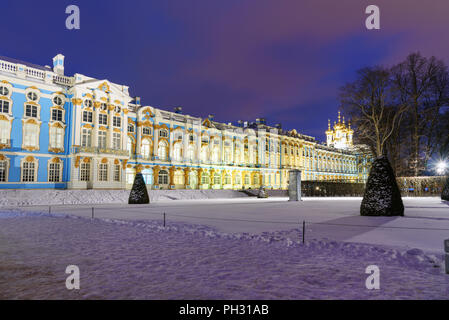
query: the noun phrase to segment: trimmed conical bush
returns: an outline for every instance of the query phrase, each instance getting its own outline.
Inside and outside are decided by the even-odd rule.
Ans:
[[[360,212],[362,216],[404,216],[404,208],[401,196],[393,170],[387,158],[388,157],[380,157],[375,159],[372,165],[366,186],[364,196],[361,205]]]
[[[443,200],[449,201],[449,176],[446,181],[442,191],[441,198]]]
[[[129,200],[128,204],[147,204],[151,201],[149,201],[149,197],[147,189],[145,182],[141,173],[137,173],[135,177],[135,178],[132,189],[130,193]]]

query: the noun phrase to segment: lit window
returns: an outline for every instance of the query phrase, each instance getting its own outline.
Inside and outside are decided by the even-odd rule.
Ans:
[[[83,111],[83,122],[92,123],[93,119],[93,113],[90,111]]]
[[[60,163],[50,163],[49,166],[49,174],[48,172],[49,178],[49,182],[59,182],[61,181],[61,177],[60,173],[61,171],[61,167]]]
[[[108,181],[108,164],[102,163],[100,164],[99,165],[99,171],[98,180],[101,181]]]
[[[9,101],[1,100],[0,101],[0,113],[7,113],[5,114],[9,113],[9,108],[10,104]]]
[[[174,147],[173,154],[175,162],[176,161],[181,161],[182,150],[181,143],[176,143]]]
[[[221,182],[221,178],[219,174],[217,173],[215,173],[213,179],[213,181],[215,185],[219,185]]]
[[[37,118],[37,113],[38,109],[37,106],[31,105],[26,105],[25,108],[25,115],[26,117],[30,117]]]
[[[209,184],[209,176],[207,174],[203,173],[201,177],[201,184]]]
[[[226,174],[224,180],[224,184],[230,184],[232,183],[231,176],[228,174]]]
[[[162,140],[159,144],[158,149],[158,155],[161,160],[166,160],[167,156],[167,144],[163,141]]]
[[[64,135],[64,130],[63,128],[51,127],[50,130],[50,147],[59,149],[63,149],[64,145],[63,139]]]
[[[25,182],[34,182],[35,180],[35,163],[33,162],[23,162],[22,167],[22,181]]]
[[[99,124],[102,125],[106,125],[106,127],[108,123],[108,119],[107,115],[103,114],[100,114],[99,117]]]
[[[116,164],[115,166],[114,164],[114,181],[116,182],[120,182],[121,180],[121,168],[120,164]]]
[[[39,129],[37,125],[35,124],[26,123],[25,125],[24,123],[24,129],[23,144],[24,146],[33,147],[37,147],[39,143]]]
[[[0,120],[0,144],[9,144],[10,135],[11,129],[11,122],[9,121],[4,120]]]
[[[63,111],[58,109],[52,109],[52,118],[51,116],[52,121],[62,121],[63,119]]]
[[[91,147],[91,130],[89,129],[84,128],[82,131],[81,142],[82,147]]]
[[[114,131],[112,139],[113,149],[117,150],[121,149],[121,134],[119,133],[115,133]]]
[[[107,132],[102,130],[98,132],[98,148],[102,149],[106,148],[107,136]]]
[[[28,100],[32,101],[36,101],[38,99],[37,94],[33,92],[29,92],[27,95]]]
[[[141,152],[144,158],[149,159],[150,157],[150,141],[147,139],[146,139],[142,141],[142,148]]]

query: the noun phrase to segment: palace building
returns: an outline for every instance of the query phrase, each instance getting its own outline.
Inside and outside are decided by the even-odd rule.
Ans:
[[[204,118],[182,114],[182,108],[178,107],[173,112],[139,104],[141,99],[130,97],[129,87],[79,74],[64,76],[64,56],[59,54],[53,58],[53,67],[37,65],[0,56],[0,188],[114,189],[131,188],[136,173],[141,171],[149,189],[240,189],[257,188],[262,185],[274,189],[286,189],[288,185],[288,171],[292,169],[302,169],[302,180],[365,182],[368,174],[370,156],[365,147],[352,144],[353,130],[340,119],[326,131],[327,144],[320,143],[315,138],[301,134],[295,130],[284,131],[279,124],[274,127],[267,125],[264,118],[249,123],[240,121],[237,125],[215,122],[212,115]]]

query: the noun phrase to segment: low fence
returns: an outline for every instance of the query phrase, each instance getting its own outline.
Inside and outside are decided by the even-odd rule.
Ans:
[[[347,196],[363,196],[365,188],[365,183],[351,183],[335,182],[313,181],[304,181],[301,183],[302,195],[308,197],[324,197]]]
[[[446,180],[446,176],[425,176],[421,177],[398,177],[397,180],[398,185],[401,191],[402,196],[408,196],[412,197],[415,196],[421,197],[426,196],[440,196]]]

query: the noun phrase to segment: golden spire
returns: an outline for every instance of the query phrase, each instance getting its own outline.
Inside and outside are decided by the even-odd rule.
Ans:
[[[339,110],[338,112],[338,123],[342,122],[341,121],[341,114]]]
[[[330,131],[331,130],[331,126],[330,119],[328,119],[328,130]]]
[[[343,115],[343,126],[345,123],[345,117]]]

